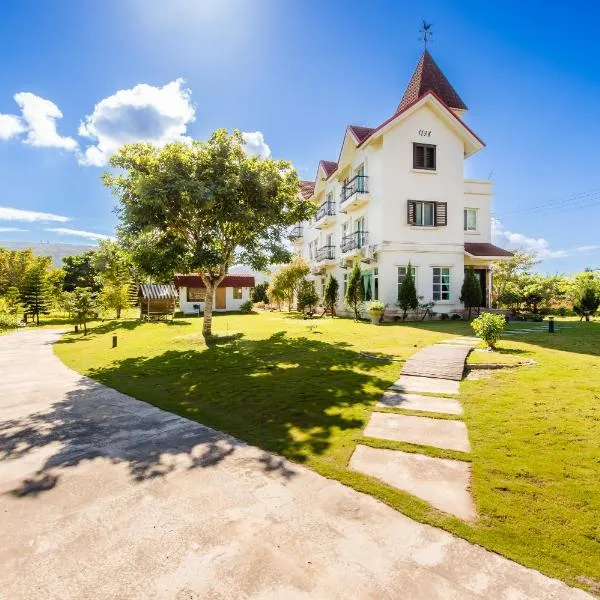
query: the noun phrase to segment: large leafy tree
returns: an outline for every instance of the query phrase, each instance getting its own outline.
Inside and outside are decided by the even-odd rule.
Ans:
[[[70,292],[79,287],[86,287],[95,292],[99,291],[100,287],[100,283],[97,276],[98,274],[93,264],[95,255],[95,251],[89,251],[83,254],[63,257],[63,270],[64,274],[63,287],[63,291]]]
[[[492,292],[494,304],[496,307],[503,296],[507,287],[511,284],[518,284],[521,277],[525,275],[530,275],[532,267],[540,262],[535,253],[528,252],[520,250],[516,250],[511,258],[499,261],[493,266],[493,288]]]
[[[102,284],[99,300],[103,307],[107,309],[115,310],[117,319],[121,317],[121,311],[131,304],[131,290],[133,279],[133,274],[130,255],[118,242],[103,239],[94,255],[92,263]]]
[[[295,255],[289,263],[281,266],[275,271],[272,277],[269,294],[278,303],[284,300],[288,302],[288,310],[291,311],[294,299],[298,294],[300,286],[304,278],[310,271],[308,263],[302,257]]]
[[[300,283],[298,288],[297,307],[299,311],[303,311],[306,309],[312,310],[319,303],[319,296],[316,291],[314,281],[303,279]]]
[[[35,255],[31,249],[21,250],[8,250],[4,248],[0,248],[0,295],[5,294],[10,287],[15,287],[22,293],[27,274],[37,263],[39,259]]]
[[[143,257],[139,264],[151,275],[162,277],[175,271],[199,273],[206,287],[203,333],[208,338],[212,333],[213,293],[233,263],[243,263],[262,271],[270,264],[289,260],[289,251],[284,242],[287,227],[310,217],[316,208],[299,195],[299,179],[289,162],[249,156],[245,152],[241,133],[218,130],[206,142],[174,143],[160,149],[145,143],[123,146],[111,160],[111,166],[125,172],[104,175],[104,182],[119,199],[120,237],[131,249],[135,258]]]

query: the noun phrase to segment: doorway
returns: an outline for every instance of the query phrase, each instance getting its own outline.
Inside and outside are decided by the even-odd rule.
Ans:
[[[215,308],[217,310],[226,310],[226,289],[228,288],[222,287],[216,287]]]

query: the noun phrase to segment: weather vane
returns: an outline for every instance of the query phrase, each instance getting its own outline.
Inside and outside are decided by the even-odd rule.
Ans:
[[[422,28],[418,31],[423,35],[418,40],[424,42],[424,48],[426,51],[428,43],[433,35],[431,31],[432,23],[427,24],[425,20],[423,20]]]

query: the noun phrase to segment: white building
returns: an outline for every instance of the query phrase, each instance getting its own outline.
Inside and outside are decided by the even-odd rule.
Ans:
[[[227,274],[214,292],[213,305],[213,310],[217,312],[238,311],[244,303],[251,299],[251,293],[255,283],[254,275]],[[174,282],[179,294],[179,310],[185,314],[197,314],[203,312],[206,295],[206,288],[200,275],[190,274],[185,275],[175,275]]]
[[[424,302],[435,301],[434,311],[440,313],[461,310],[460,293],[466,265],[473,265],[482,283],[485,306],[489,306],[491,294],[491,266],[494,261],[508,257],[512,254],[491,244],[491,180],[464,179],[464,161],[484,147],[484,143],[462,120],[466,107],[426,49],[423,54],[395,113],[376,128],[347,126],[337,162],[321,160],[315,180],[302,182],[302,194],[319,206],[316,218],[294,228],[291,236],[295,249],[309,261],[318,292],[322,294],[326,278],[332,273],[340,283],[340,310],[346,281],[354,261],[361,261],[366,299],[378,299],[387,304],[389,312],[396,308],[399,287],[409,262],[413,268],[418,294]]]

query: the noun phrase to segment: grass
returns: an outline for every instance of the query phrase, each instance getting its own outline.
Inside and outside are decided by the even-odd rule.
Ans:
[[[198,319],[180,319],[172,323],[107,322],[98,325],[86,336],[66,333],[54,350],[67,365],[137,398],[218,429],[307,466],[324,475],[376,497],[413,518],[440,527],[571,584],[594,589],[600,580],[600,456],[597,445],[600,438],[600,323],[582,323],[551,336],[545,332],[535,332],[500,342],[500,351],[486,356],[536,359],[536,366],[498,371],[484,380],[462,382],[461,397],[473,450],[471,455],[362,437],[362,431],[380,395],[397,378],[402,364],[363,357],[358,351],[390,354],[405,359],[423,346],[456,335],[470,334],[467,322],[437,322],[373,325],[343,319],[308,321],[289,317],[284,313],[263,313],[256,315],[216,315],[215,331],[223,336],[236,334],[208,347],[204,344]],[[473,490],[480,519],[470,525],[437,510],[421,500],[372,478],[349,470],[348,461],[358,441],[372,446],[422,452],[436,456],[472,461]],[[118,335],[118,348],[111,349],[112,334]]]

